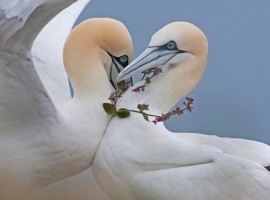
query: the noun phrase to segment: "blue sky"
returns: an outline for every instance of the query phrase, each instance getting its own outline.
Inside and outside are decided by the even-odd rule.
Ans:
[[[207,67],[204,76],[197,88],[190,94],[195,100],[195,108],[192,114],[186,114],[180,118],[176,117],[171,119],[166,124],[167,128],[174,132],[196,132],[208,134],[213,134],[221,136],[246,138],[261,141],[270,144],[270,106],[269,102],[270,96],[270,27],[269,23],[270,17],[270,2],[267,0],[261,0],[260,2],[239,0],[240,1],[217,1],[211,0],[201,1],[189,0],[191,1],[170,0],[166,1],[142,0],[133,1],[119,0],[107,1],[109,0],[92,0],[80,17],[78,22],[91,17],[111,17],[120,20],[126,25],[130,32],[133,39],[135,57],[139,55],[146,47],[152,35],[160,28],[168,23],[175,21],[187,21],[193,23],[201,28],[208,38],[209,44],[209,54]]]

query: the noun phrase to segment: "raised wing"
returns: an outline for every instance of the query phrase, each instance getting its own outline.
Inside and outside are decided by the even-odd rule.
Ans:
[[[3,43],[18,30],[23,27],[27,19],[34,10],[40,5],[41,5],[44,0],[26,0],[22,1],[18,0],[13,0],[3,1],[4,0],[0,1],[0,44]]]
[[[87,4],[91,0],[81,0],[61,12],[46,25],[39,34],[34,42],[32,50],[32,57],[38,74],[49,95],[53,101],[56,106],[70,99],[71,97],[69,88],[68,83],[68,78],[64,68],[63,59],[63,48],[65,41],[75,22],[82,10]]]
[[[75,0],[57,0],[53,1],[46,1],[31,14],[23,27],[9,38],[5,43],[0,46],[0,130],[4,133],[12,131],[17,128],[20,128],[15,132],[22,131],[23,127],[27,126],[29,130],[29,124],[34,124],[39,131],[41,125],[47,127],[52,126],[53,121],[51,121],[52,117],[55,119],[56,115],[55,108],[47,92],[41,82],[36,72],[31,56],[30,51],[34,40],[40,31],[55,15],[74,2]],[[17,1],[17,4],[24,5],[23,1]],[[7,1],[1,0],[1,6]],[[27,5],[30,5],[30,1],[26,1]],[[41,1],[31,1],[36,3]],[[41,130],[46,130],[46,128],[41,128]]]

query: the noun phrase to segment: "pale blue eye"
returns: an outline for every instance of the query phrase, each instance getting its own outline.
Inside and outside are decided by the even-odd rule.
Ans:
[[[119,59],[121,63],[127,63],[128,61],[128,56],[124,55],[123,57],[122,55]]]
[[[167,49],[171,50],[176,49],[176,43],[173,41],[171,41],[166,44]]]

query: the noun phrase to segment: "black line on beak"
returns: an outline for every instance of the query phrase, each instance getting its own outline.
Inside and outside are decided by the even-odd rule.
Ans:
[[[135,65],[141,61],[152,53],[159,50],[160,49],[156,49],[150,52],[138,61],[134,64],[132,65]],[[130,73],[141,67],[141,66],[149,63],[155,60],[155,59],[152,60],[146,63],[144,63],[140,65],[136,68],[129,72],[127,73]],[[158,56],[157,58],[159,58]]]
[[[168,60],[161,64],[162,65],[166,64],[166,63],[174,57],[180,53],[176,53],[172,55]],[[167,53],[167,55],[168,55],[168,54]]]

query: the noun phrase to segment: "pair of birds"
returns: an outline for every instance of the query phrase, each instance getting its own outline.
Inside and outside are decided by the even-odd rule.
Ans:
[[[264,167],[270,165],[269,146],[258,142],[238,139],[233,139],[189,133],[173,134],[166,129],[163,124],[154,125],[146,122],[139,115],[132,115],[127,119],[112,118],[103,111],[102,103],[106,102],[117,81],[130,77],[133,73],[157,66],[164,66],[162,74],[155,78],[143,93],[135,93],[128,89],[118,103],[118,107],[136,108],[138,103],[149,103],[151,112],[158,115],[169,111],[176,103],[196,86],[202,76],[206,63],[208,51],[207,39],[201,30],[192,24],[184,22],[176,22],[166,25],[153,36],[147,49],[132,62],[132,40],[125,26],[118,21],[111,19],[91,19],[82,23],[70,32],[72,25],[89,0],[80,0],[73,4],[74,0],[63,0],[53,1],[37,0],[19,1],[13,0],[6,4],[0,0],[1,25],[0,33],[1,37],[0,58],[1,67],[0,80],[0,195],[1,199],[15,199],[33,191],[82,172],[92,166],[94,175],[99,185],[110,199],[124,200],[149,199],[211,199],[231,199],[243,200],[268,198],[270,186],[270,175]],[[74,89],[74,98],[70,98],[67,84],[68,76]],[[46,25],[55,15],[69,5],[70,6]],[[65,70],[66,76],[61,58],[62,51]],[[134,87],[142,84],[137,82]]]

